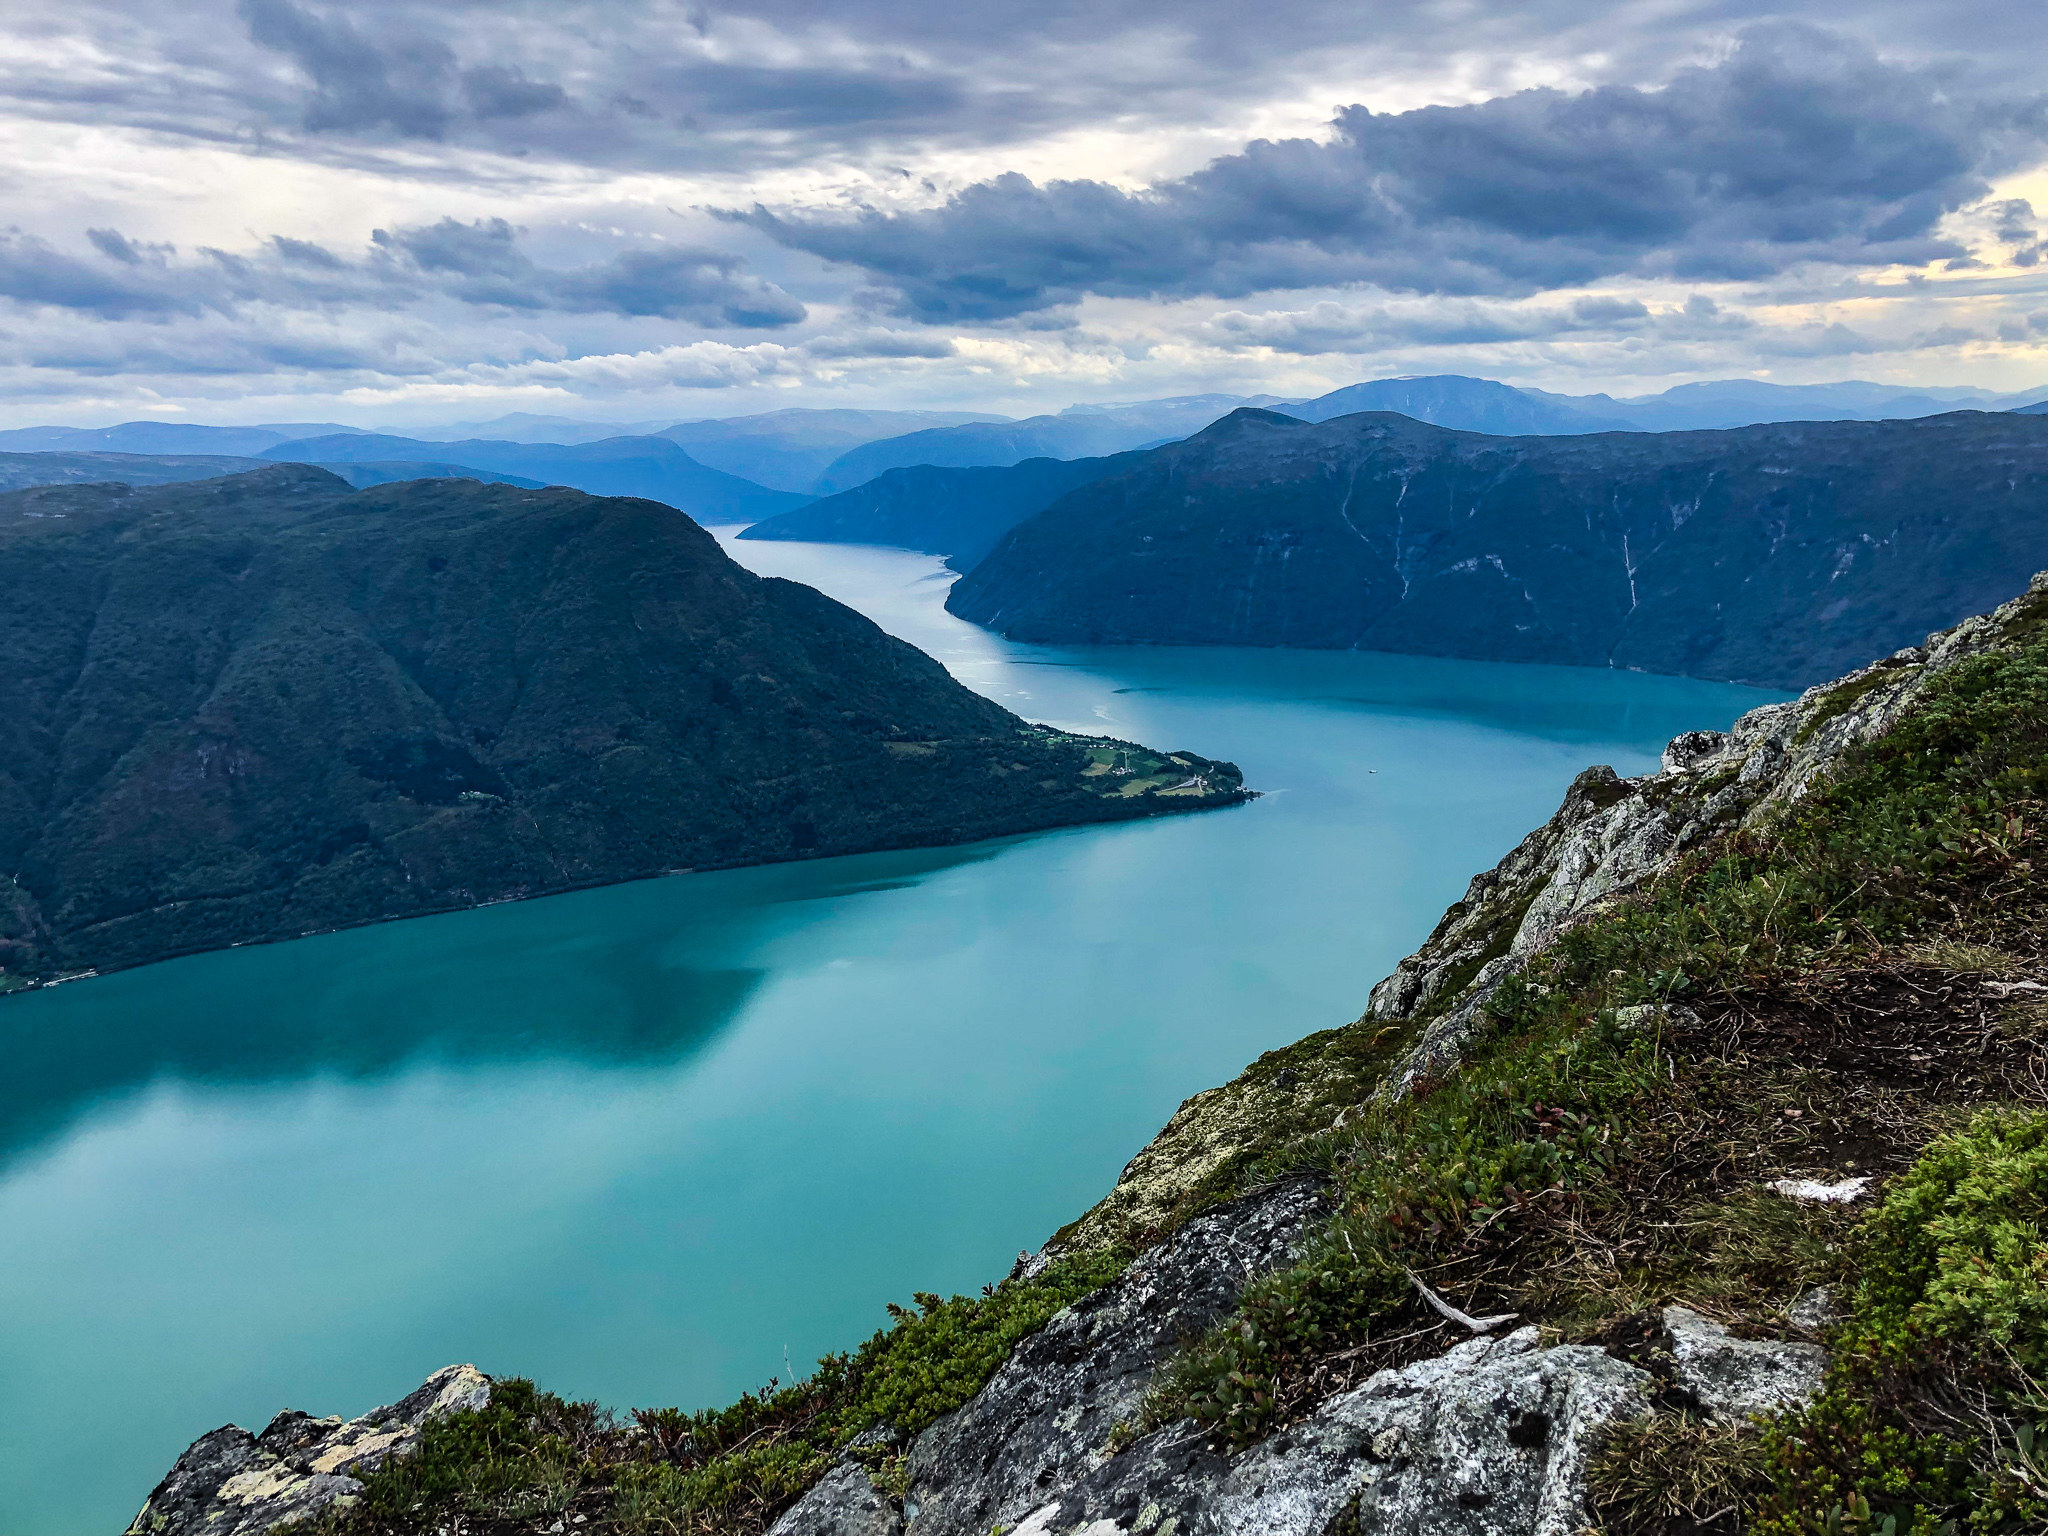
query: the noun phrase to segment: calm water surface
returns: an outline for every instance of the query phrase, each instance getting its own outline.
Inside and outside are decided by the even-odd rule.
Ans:
[[[1371,984],[1422,937],[1467,881],[1553,809],[1571,775],[1592,761],[1640,772],[1677,730],[1722,725],[1770,694],[1649,676],[1361,655],[1168,649],[1052,650],[1007,645],[942,613],[947,576],[929,558],[876,550],[737,542],[731,551],[755,569],[813,582],[938,656],[965,682],[1033,719],[1237,760],[1266,797],[1242,809],[974,845],[659,880],[166,963],[0,1002],[0,1500],[0,1536],[116,1533],[187,1441],[228,1420],[259,1428],[280,1407],[358,1414],[456,1359],[618,1405],[714,1403],[859,1341],[914,1289],[975,1290],[1095,1199],[1177,1103],[1266,1049],[1357,1016]]]

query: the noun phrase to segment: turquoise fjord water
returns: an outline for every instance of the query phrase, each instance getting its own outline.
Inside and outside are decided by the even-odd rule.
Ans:
[[[755,569],[811,581],[941,658],[965,681],[1032,719],[1235,759],[1266,796],[1246,808],[980,844],[666,879],[176,961],[3,1001],[0,1005],[0,1536],[90,1536],[118,1530],[188,1440],[229,1420],[257,1428],[281,1407],[358,1414],[455,1359],[617,1405],[714,1403],[859,1341],[914,1289],[975,1290],[1095,1199],[1183,1096],[1226,1079],[1258,1052],[1358,1016],[1369,990],[1480,870],[1553,809],[1570,777],[1591,761],[1640,772],[1677,730],[1722,725],[1769,694],[1669,678],[1368,655],[1159,649],[1060,651],[1010,645],[946,617],[938,563],[896,551],[737,542],[727,547]]]

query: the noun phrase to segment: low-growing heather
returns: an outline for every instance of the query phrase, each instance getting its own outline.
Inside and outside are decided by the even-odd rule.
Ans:
[[[1416,1305],[1414,1281],[1461,1277],[1488,1310],[1541,1300],[1548,1322],[1617,1314],[1683,1292],[1781,1306],[1791,1297],[1758,1288],[1819,1279],[1848,1265],[1824,1213],[1786,1216],[1782,1261],[1733,1239],[1755,1221],[1756,1180],[1733,1178],[1786,1125],[1845,1124],[1861,1110],[1828,1098],[1828,1077],[1787,1059],[1756,1067],[1702,1050],[1670,1021],[1717,1010],[1738,1016],[1772,988],[1882,959],[1890,949],[1926,935],[2036,949],[2043,912],[2033,882],[2048,805],[2048,656],[2037,638],[2022,648],[1979,655],[1937,677],[1905,720],[1764,826],[1734,833],[1684,859],[1648,890],[1569,931],[1489,1001],[1485,1029],[1455,1076],[1367,1106],[1356,1125],[1311,1150],[1336,1171],[1344,1199],[1337,1221],[1301,1262],[1250,1287],[1236,1316],[1185,1351],[1162,1375],[1146,1410],[1149,1424],[1189,1416],[1232,1445],[1256,1440],[1333,1385],[1332,1359],[1398,1362],[1404,1339],[1441,1325]],[[1918,1302],[1930,1327],[1940,1314],[1996,1330],[2016,1362],[2038,1347],[2040,1232],[2017,1218],[1974,1231],[1967,1257]],[[1692,1189],[1686,1209],[1656,1206]],[[1959,1244],[1937,1224],[1925,1241]]]
[[[718,1411],[641,1410],[624,1423],[594,1405],[569,1403],[522,1380],[499,1381],[486,1408],[453,1414],[429,1426],[416,1453],[370,1473],[359,1504],[323,1522],[323,1536],[353,1536],[458,1526],[473,1533],[530,1528],[536,1517],[581,1514],[592,1532],[746,1533],[765,1528],[852,1445],[886,1483],[897,1446],[977,1392],[1017,1344],[1066,1306],[1116,1277],[1128,1256],[1097,1252],[1069,1257],[1030,1280],[1007,1280],[975,1298],[919,1293],[914,1308],[890,1307],[893,1322],[850,1355],[826,1357],[811,1376],[786,1386],[775,1383]]]
[[[1861,1275],[1848,1319],[1836,1334],[1826,1392],[1811,1408],[1772,1423],[1765,1436],[1775,1486],[1756,1529],[1764,1536],[1838,1536],[1844,1527],[1885,1536],[1927,1536],[1960,1523],[1977,1532],[2037,1530],[2048,1524],[2048,1467],[2034,1459],[2035,1420],[2048,1415],[2039,1372],[2048,1361],[2048,1114],[1995,1108],[1981,1112],[1962,1130],[1938,1138],[1893,1186],[1859,1238]]]

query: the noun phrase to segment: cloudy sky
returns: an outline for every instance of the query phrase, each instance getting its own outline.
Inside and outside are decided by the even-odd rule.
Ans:
[[[724,415],[796,405],[937,406],[1010,411],[1208,391],[1308,394],[1387,373],[1462,372],[1573,392],[1645,393],[1691,379],[1745,375],[1799,383],[1851,377],[2016,389],[2048,384],[2048,7],[2009,0],[1867,0],[1791,7],[1731,0],[858,0],[707,5],[600,0],[20,0],[0,13],[0,417],[6,421],[335,420],[417,427],[522,409],[628,421]]]

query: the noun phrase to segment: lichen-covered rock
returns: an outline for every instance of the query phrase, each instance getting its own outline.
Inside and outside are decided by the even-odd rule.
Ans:
[[[1491,992],[1569,925],[1669,868],[1681,855],[1719,833],[1760,822],[1832,770],[1846,752],[1891,730],[1934,678],[1970,657],[2004,645],[2048,614],[2048,572],[2012,602],[1785,703],[1764,706],[1741,717],[1729,732],[1690,731],[1672,740],[1659,773],[1625,780],[1606,767],[1590,768],[1575,780],[1558,812],[1489,871],[1477,876],[1424,944],[1373,990],[1366,1019],[1384,1023],[1425,1022],[1400,1070],[1388,1075],[1383,1093],[1396,1094],[1455,1065]]]
[[[913,1536],[984,1536],[993,1526],[1016,1526],[1060,1491],[1077,1485],[1109,1460],[1108,1444],[1115,1426],[1134,1418],[1157,1365],[1178,1343],[1221,1320],[1248,1281],[1287,1262],[1325,1209],[1321,1181],[1297,1177],[1187,1222],[1170,1240],[1143,1254],[1119,1280],[1065,1309],[1019,1347],[978,1396],[919,1436],[910,1454],[906,1529]]]
[[[1807,1405],[1819,1393],[1826,1362],[1826,1352],[1814,1344],[1779,1340],[1744,1340],[1687,1307],[1669,1306],[1662,1312],[1677,1383],[1691,1393],[1710,1416],[1724,1423],[1741,1424],[1757,1416]]]
[[[1307,1418],[1229,1461],[1199,1445],[1200,1435],[1184,1424],[1157,1431],[1070,1488],[1047,1487],[1041,1503],[1016,1526],[1013,1536],[1318,1536],[1335,1529],[1401,1536],[1565,1536],[1588,1525],[1583,1471],[1596,1431],[1615,1420],[1650,1413],[1650,1375],[1587,1345],[1541,1349],[1537,1329],[1527,1327],[1500,1339],[1473,1339],[1434,1359],[1376,1374],[1359,1388],[1332,1399]]]
[[[1841,1320],[1841,1313],[1836,1304],[1834,1286],[1820,1286],[1808,1290],[1799,1295],[1787,1310],[1787,1319],[1795,1327],[1810,1333],[1821,1333]]]
[[[447,1413],[484,1406],[489,1400],[491,1379],[467,1364],[445,1367],[397,1403],[345,1422],[337,1416],[318,1418],[291,1409],[281,1413],[257,1436],[232,1424],[213,1431],[191,1445],[145,1502],[126,1536],[259,1536],[279,1525],[351,1503],[363,1488],[357,1476],[413,1449],[428,1422]]]
[[[848,1461],[827,1475],[776,1521],[768,1536],[898,1536],[903,1529],[902,1517],[875,1486],[863,1467]]]

